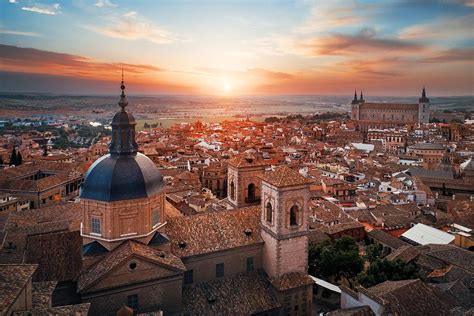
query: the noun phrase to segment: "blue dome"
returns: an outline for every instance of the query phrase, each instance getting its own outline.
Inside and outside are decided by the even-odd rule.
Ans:
[[[136,155],[124,156],[112,156],[109,154],[100,158],[91,166],[86,174],[84,182],[81,189],[80,197],[82,198],[109,202],[150,197],[161,191],[164,187],[163,177],[154,163],[146,156],[138,152]]]

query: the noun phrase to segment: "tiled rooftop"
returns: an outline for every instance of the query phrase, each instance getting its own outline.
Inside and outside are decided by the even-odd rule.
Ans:
[[[249,315],[281,307],[280,305],[272,295],[269,289],[270,285],[264,275],[257,271],[255,272],[227,277],[183,287],[183,313],[186,315]]]
[[[303,286],[309,285],[315,282],[305,273],[292,272],[285,274],[278,278],[274,278],[270,279],[271,284],[280,291],[283,291]]]
[[[3,316],[6,312],[14,302],[24,287],[27,283],[32,277],[38,266],[36,265],[23,265],[25,264],[17,265],[3,265],[3,263],[0,267],[0,312]]]
[[[173,253],[180,257],[185,257],[220,251],[233,248],[261,243],[263,242],[260,235],[260,206],[255,206],[226,211],[221,211],[169,219],[166,227],[166,233],[171,241],[171,249]]]
[[[314,182],[313,180],[303,177],[299,172],[294,170],[290,168],[285,165],[281,165],[273,167],[271,171],[267,171],[261,176],[262,180],[274,186],[279,187],[295,186],[300,185],[310,184]]]

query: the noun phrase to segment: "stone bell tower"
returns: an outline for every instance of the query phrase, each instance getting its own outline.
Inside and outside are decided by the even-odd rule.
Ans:
[[[268,275],[272,277],[279,277],[287,273],[294,272],[307,273],[308,235],[309,201],[309,184],[312,182],[295,171],[286,166],[272,167],[271,171],[266,171],[262,177],[262,208],[261,217],[262,237],[265,242],[263,257],[263,262],[264,268]]]
[[[231,158],[228,164],[228,177],[227,181],[228,199],[232,207],[236,208],[254,205],[259,205],[261,198],[261,180],[260,176],[264,173],[265,169],[268,165],[266,161],[256,155],[248,153],[244,153]]]
[[[274,294],[283,306],[285,315],[304,315],[311,314],[312,298],[312,288],[313,280],[307,275],[308,257],[308,227],[310,194],[309,185],[312,181],[286,166],[277,166],[265,172],[262,178],[261,228],[261,236],[264,241],[263,258],[263,267],[269,277]]]
[[[419,97],[418,108],[418,123],[429,123],[430,115],[430,101],[426,96],[425,86],[424,88],[423,86],[422,95],[420,99]]]

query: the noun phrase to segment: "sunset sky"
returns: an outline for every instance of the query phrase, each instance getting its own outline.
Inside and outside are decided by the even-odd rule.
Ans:
[[[365,95],[411,96],[419,94],[425,84],[429,95],[474,95],[474,0],[327,1],[265,1],[261,0],[204,1],[82,0],[60,1],[0,0],[0,92],[41,92],[89,94],[116,94],[121,68],[125,73],[129,94],[283,95],[302,94],[328,95],[350,95],[355,88],[364,90]]]

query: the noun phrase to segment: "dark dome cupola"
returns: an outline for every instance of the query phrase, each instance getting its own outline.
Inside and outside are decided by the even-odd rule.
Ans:
[[[115,247],[125,240],[133,239],[145,242],[152,237],[154,232],[165,223],[164,206],[165,202],[163,177],[153,161],[139,152],[135,137],[135,129],[136,123],[132,114],[125,110],[128,104],[125,94],[125,87],[122,73],[121,92],[119,104],[121,109],[114,116],[112,122],[112,137],[109,147],[109,154],[97,159],[86,173],[80,195],[83,208],[83,219],[81,231],[83,238],[84,245],[88,245],[92,242],[98,241],[109,250]]]
[[[119,103],[121,110],[115,114],[112,123],[112,137],[109,147],[109,154],[98,159],[89,169],[85,177],[81,192],[81,198],[105,201],[115,201],[149,197],[161,191],[164,187],[163,178],[160,172],[154,163],[146,156],[138,152],[138,146],[135,139],[135,127],[136,123],[133,115],[125,110],[128,104],[125,94],[125,87],[122,73],[121,94]]]

